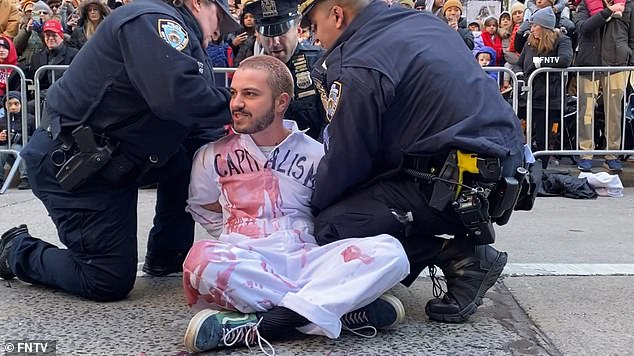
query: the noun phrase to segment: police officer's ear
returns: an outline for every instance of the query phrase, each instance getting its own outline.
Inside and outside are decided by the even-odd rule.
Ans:
[[[335,19],[335,27],[338,29],[342,29],[347,23],[346,24],[345,10],[341,6],[335,5],[332,10],[333,15]]]

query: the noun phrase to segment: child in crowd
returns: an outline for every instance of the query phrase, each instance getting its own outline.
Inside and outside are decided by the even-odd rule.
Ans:
[[[0,149],[6,149],[10,148],[19,152],[22,151],[24,134],[22,120],[22,109],[20,92],[14,91],[10,91],[2,101],[4,105],[6,116],[0,118]],[[19,166],[20,177],[21,177],[18,189],[30,189],[30,187],[27,176],[26,166],[23,160]],[[0,153],[0,187],[4,181],[4,166],[9,160],[11,154],[5,153]],[[27,128],[29,135],[33,132],[35,124],[33,115],[27,114]],[[8,145],[11,140],[11,146]]]
[[[479,64],[482,68],[494,66],[496,61],[496,52],[492,47],[484,46],[473,50],[474,55]],[[498,76],[496,72],[488,72],[489,76],[497,82]]]
[[[495,50],[496,54],[496,59],[495,66],[502,66],[504,61],[503,54],[503,50],[502,39],[498,31],[498,20],[494,17],[488,17],[484,22],[484,29],[482,33],[482,38],[485,46],[490,47]]]

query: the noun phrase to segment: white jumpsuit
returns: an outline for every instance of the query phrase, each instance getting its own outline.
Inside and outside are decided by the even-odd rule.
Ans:
[[[312,323],[299,329],[305,333],[337,338],[341,330],[340,318],[343,314],[368,304],[398,283],[409,273],[409,265],[405,252],[398,240],[388,235],[343,240],[321,247],[317,245],[312,234],[313,224],[310,203],[316,169],[324,151],[321,144],[299,131],[293,121],[284,121],[285,126],[293,132],[266,156],[247,134],[233,135],[202,147],[197,153],[193,165],[187,211],[213,236],[219,234],[219,238],[195,242],[185,261],[183,281],[188,304],[198,308],[236,310],[244,313],[261,312],[276,306],[286,307],[308,319]],[[202,207],[217,202],[222,206],[222,213],[216,213]]]

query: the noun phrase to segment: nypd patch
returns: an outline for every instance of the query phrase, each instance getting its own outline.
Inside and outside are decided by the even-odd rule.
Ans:
[[[173,20],[165,19],[158,19],[158,31],[161,37],[170,45],[176,50],[181,51],[188,45],[189,40],[187,31],[179,24]]]
[[[333,118],[336,112],[337,106],[342,93],[342,84],[335,80],[331,86],[327,101],[326,108],[325,106],[326,116],[329,123]]]

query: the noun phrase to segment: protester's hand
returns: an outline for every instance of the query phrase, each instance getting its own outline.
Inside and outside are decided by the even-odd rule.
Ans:
[[[42,33],[43,29],[43,24],[41,20],[37,21],[34,21],[32,25],[32,29],[37,33]]]
[[[31,17],[27,23],[26,30],[27,32],[31,32],[33,28],[33,20]]]
[[[622,3],[616,3],[608,7],[613,13],[616,12],[623,12],[625,8],[625,5]]]
[[[7,132],[6,130],[2,130],[0,133],[0,141],[5,142],[3,141],[7,141]]]
[[[232,42],[232,43],[234,47],[240,46],[243,42],[247,40],[248,36],[247,32],[244,32],[237,36],[236,37]]]
[[[449,25],[449,26],[455,30],[458,30],[458,22],[456,21],[452,20],[448,23]]]

